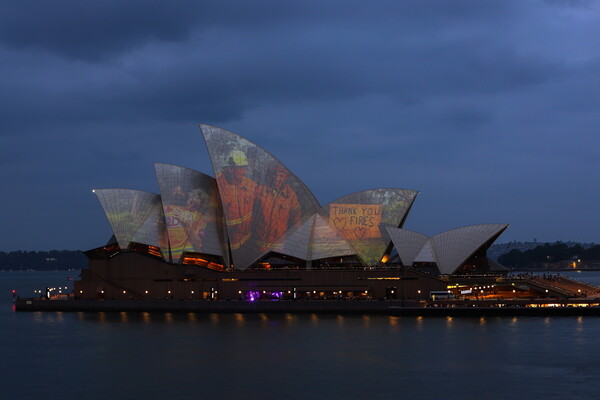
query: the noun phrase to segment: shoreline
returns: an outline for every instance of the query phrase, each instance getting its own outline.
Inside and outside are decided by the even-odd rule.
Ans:
[[[214,301],[160,300],[58,300],[18,299],[15,303],[15,310],[19,312],[163,312],[186,313],[281,313],[304,314],[308,313],[339,314],[374,314],[394,316],[432,316],[444,317],[463,316],[467,317],[486,316],[600,316],[600,300],[581,299],[542,301],[529,300],[489,301],[469,302],[469,304],[447,301],[420,303],[413,301],[392,300],[376,301],[367,300],[345,301],[332,300],[296,301],[259,301],[255,302],[218,300]]]

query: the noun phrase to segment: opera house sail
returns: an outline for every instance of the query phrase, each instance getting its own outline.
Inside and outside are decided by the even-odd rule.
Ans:
[[[167,164],[155,163],[155,170],[160,190],[163,209],[166,221],[166,227],[169,240],[172,260],[175,264],[179,262],[184,253],[191,252],[214,255],[227,259],[227,251],[225,247],[226,237],[223,227],[224,222],[222,214],[217,186],[214,178],[191,169]]]
[[[260,146],[237,134],[214,126],[199,125],[213,167],[214,177],[188,168],[169,164],[155,163],[155,171],[160,195],[131,189],[100,189],[95,191],[113,231],[116,245],[122,251],[146,251],[172,265],[196,265],[218,270],[256,270],[273,268],[318,269],[353,267],[375,268],[393,265],[433,271],[439,275],[488,270],[500,270],[502,266],[488,260],[485,254],[488,247],[506,228],[507,224],[486,224],[454,229],[432,237],[402,228],[418,194],[415,190],[396,188],[369,189],[342,196],[322,206],[307,186],[280,161]]]

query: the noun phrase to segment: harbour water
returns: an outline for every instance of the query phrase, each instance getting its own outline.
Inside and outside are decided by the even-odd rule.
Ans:
[[[353,315],[278,315],[134,313],[14,313],[11,308],[10,291],[15,288],[21,296],[31,296],[35,290],[72,284],[66,277],[77,277],[75,272],[0,272],[1,397],[9,399],[98,399],[110,397],[117,399],[176,399],[199,398],[228,399],[265,399],[279,397],[289,399],[539,399],[596,398],[600,390],[600,317],[556,317],[432,318]],[[600,272],[570,273],[570,277],[596,284],[600,283]]]

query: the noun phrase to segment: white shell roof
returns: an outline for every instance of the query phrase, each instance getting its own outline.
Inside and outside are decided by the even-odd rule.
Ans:
[[[155,163],[155,170],[161,194],[161,199],[164,212],[167,219],[167,231],[169,238],[173,262],[178,263],[184,252],[190,251],[221,256],[225,256],[227,252],[223,245],[226,241],[219,197],[215,179],[197,171],[187,168],[169,164]]]
[[[467,226],[451,230],[433,236],[431,240],[437,260],[437,264],[441,274],[451,274],[466,260],[476,251],[487,242],[504,231],[508,226],[508,224],[481,224],[475,225]]]
[[[482,224],[462,227],[444,232],[431,237],[415,232],[403,229],[387,228],[386,229],[404,265],[410,265],[414,262],[429,262],[436,263],[441,274],[451,274],[467,260],[470,256],[487,243],[499,236],[508,226],[508,224]],[[495,265],[490,264],[490,268],[494,269]]]
[[[131,241],[139,241],[146,244],[161,247],[160,243],[159,221],[163,220],[161,197],[157,194],[138,190],[128,189],[97,189],[93,191],[96,195],[108,219],[116,239],[119,245],[122,249],[126,249]],[[144,241],[138,240],[143,237]]]
[[[408,266],[412,265],[415,259],[425,244],[429,239],[429,237],[423,234],[405,229],[386,227],[387,234],[389,235],[390,239],[394,244],[401,260],[403,265]]]
[[[431,240],[427,240],[420,251],[419,252],[416,256],[414,260],[414,262],[428,262],[437,263],[437,259],[435,255]]]
[[[310,217],[296,227],[291,229],[280,239],[278,243],[272,246],[269,250],[305,260],[309,259],[309,250],[310,242],[315,220],[316,214]]]

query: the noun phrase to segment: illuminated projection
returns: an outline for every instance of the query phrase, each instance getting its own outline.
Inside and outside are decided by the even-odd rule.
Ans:
[[[161,210],[162,205],[160,196],[156,194],[132,189],[96,189],[94,191],[104,210],[119,246],[124,249],[128,248],[130,242],[142,243],[167,249],[164,232],[164,217]]]
[[[326,208],[329,213],[329,223],[354,249],[363,262],[368,265],[375,265],[379,263],[389,243],[388,237],[384,230],[386,226],[400,227],[418,192],[413,190],[403,189],[373,189],[359,192],[344,196],[330,203]]]
[[[380,238],[379,226],[381,222],[382,205],[354,204],[329,204],[330,213],[329,222],[345,239],[360,240],[374,238]]]
[[[212,177],[190,169],[173,165],[156,163],[155,168],[156,174],[160,189],[171,253],[173,262],[177,263],[185,252],[194,252],[222,256],[226,253],[223,246],[225,242],[223,226],[223,222],[216,183]]]
[[[320,215],[316,215],[312,236],[311,253],[311,260],[315,260],[335,257],[346,256],[355,254],[355,251],[336,229],[329,223],[326,218]]]
[[[154,246],[159,248],[162,255],[165,260],[169,260],[169,249],[165,218],[161,202],[159,197],[157,203],[153,204],[152,208],[148,216],[131,240],[133,242]]]
[[[131,246],[131,242],[160,248],[163,257],[171,262],[204,266],[213,264],[221,268],[261,268],[272,259],[281,267],[326,267],[332,265],[380,265],[388,262],[384,254],[394,240],[401,261],[404,265],[423,260],[425,247],[436,251],[442,269],[455,264],[451,250],[447,255],[444,249],[458,247],[439,244],[457,236],[461,244],[470,243],[467,236],[475,231],[468,229],[464,235],[441,235],[429,238],[419,234],[397,229],[402,227],[418,191],[394,188],[366,190],[343,196],[322,207],[304,183],[267,151],[239,135],[217,127],[200,125],[214,171],[214,178],[191,169],[169,164],[154,164],[161,195],[126,189],[108,189],[96,191],[120,247],[129,251],[140,251],[141,246]]]
[[[213,126],[200,125],[210,156],[215,174],[225,218],[234,265],[245,267],[256,261],[276,244],[289,229],[301,223],[315,213],[319,206],[318,202],[308,188],[279,161],[266,151],[248,140],[234,133]]]

